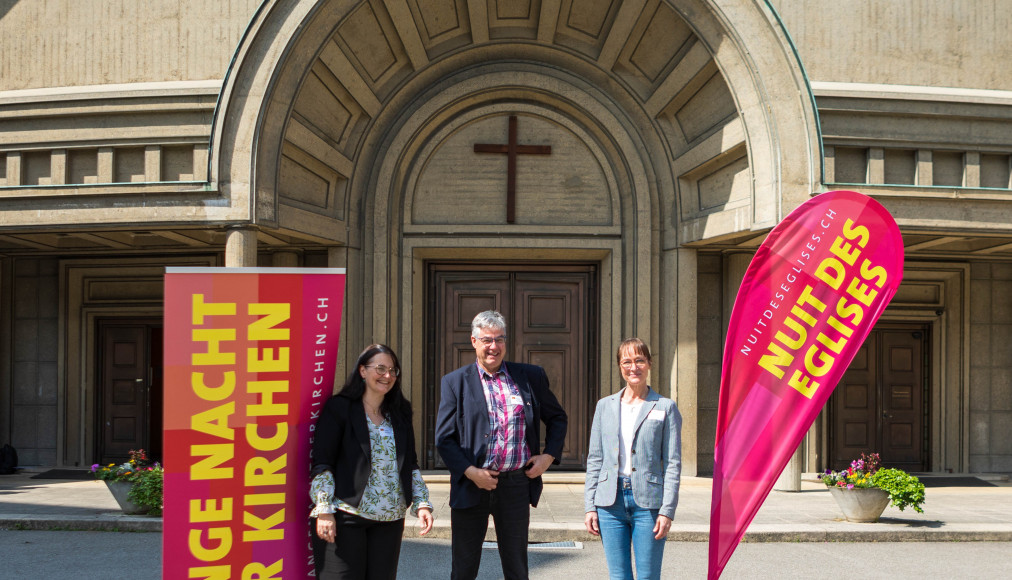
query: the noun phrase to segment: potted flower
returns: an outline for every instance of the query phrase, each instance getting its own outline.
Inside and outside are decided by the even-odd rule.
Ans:
[[[126,463],[103,466],[94,463],[91,470],[96,478],[104,481],[125,514],[139,514],[162,515],[164,470],[158,462],[151,462],[143,449],[139,450],[130,450],[130,459]]]
[[[917,478],[899,469],[882,469],[879,454],[872,453],[852,462],[850,467],[840,472],[829,470],[818,476],[827,486],[843,512],[847,520],[853,522],[876,522],[890,501],[902,511],[907,507],[911,507],[919,513],[923,513],[921,506],[925,499],[924,486]]]

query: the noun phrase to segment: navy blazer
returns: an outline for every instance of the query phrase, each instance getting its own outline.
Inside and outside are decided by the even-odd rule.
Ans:
[[[365,411],[361,400],[336,395],[328,399],[318,420],[314,434],[312,460],[314,477],[324,470],[329,470],[335,478],[335,497],[352,506],[358,507],[365,489],[371,469],[371,447]],[[418,468],[413,428],[410,422],[392,415],[390,419],[395,437],[396,457],[402,491],[408,506],[412,505],[412,471]]]
[[[490,433],[489,413],[477,364],[471,363],[442,377],[440,402],[438,411],[435,436],[436,446],[451,475],[450,504],[451,508],[468,508],[478,504],[481,490],[463,474],[469,466],[481,467],[485,460]],[[545,452],[553,456],[557,465],[562,453],[567,427],[567,415],[550,389],[547,376],[541,367],[522,363],[502,362],[505,368],[515,384],[525,404],[526,441],[532,456],[542,453],[540,446],[541,437],[540,424],[545,423]],[[530,504],[536,507],[543,488],[541,476],[530,480]]]

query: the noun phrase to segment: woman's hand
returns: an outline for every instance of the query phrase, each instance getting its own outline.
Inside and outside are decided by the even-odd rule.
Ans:
[[[434,520],[431,509],[427,508],[420,508],[418,511],[418,516],[419,524],[421,529],[419,535],[423,536],[430,532],[433,526]]]
[[[316,527],[318,536],[329,543],[335,543],[336,537],[336,522],[334,514],[320,514],[317,518],[317,523]]]
[[[655,525],[653,529],[655,535],[655,539],[659,540],[664,538],[668,534],[672,521],[670,518],[662,515],[658,515]]]
[[[600,534],[599,526],[598,515],[596,511],[591,511],[585,513],[585,526],[587,531],[591,534],[595,536],[599,536]]]

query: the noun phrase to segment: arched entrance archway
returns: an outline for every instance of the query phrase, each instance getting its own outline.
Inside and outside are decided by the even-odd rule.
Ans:
[[[745,0],[650,0],[508,3],[357,2],[280,0],[264,4],[237,54],[215,120],[210,175],[230,203],[249,209],[253,226],[276,232],[297,231],[331,247],[331,263],[349,268],[345,361],[366,341],[391,342],[411,370],[412,396],[422,396],[422,355],[425,261],[446,259],[555,261],[571,256],[600,265],[600,343],[595,358],[604,394],[619,387],[610,346],[626,335],[638,334],[653,344],[661,362],[652,383],[682,405],[686,431],[686,473],[694,473],[697,432],[706,431],[708,419],[697,414],[696,322],[698,313],[696,247],[769,227],[818,188],[821,163],[814,109],[801,67],[770,6]],[[568,193],[565,166],[546,166],[551,177],[562,177],[562,200],[579,206],[576,211],[559,211],[546,185],[536,203],[524,205],[515,223],[488,221],[495,212],[469,212],[461,194],[482,180],[477,164],[464,163],[457,174],[445,154],[465,147],[465,136],[496,138],[491,127],[514,114],[561,142],[581,144],[588,183],[592,181],[591,161],[599,166],[597,197]],[[551,207],[551,215],[539,215],[529,207]]]

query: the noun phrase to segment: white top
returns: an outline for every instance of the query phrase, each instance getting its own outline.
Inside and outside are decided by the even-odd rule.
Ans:
[[[636,420],[643,402],[642,400],[633,403],[621,402],[620,422],[619,469],[619,475],[624,476],[630,476],[632,469],[632,448],[635,432]]]

